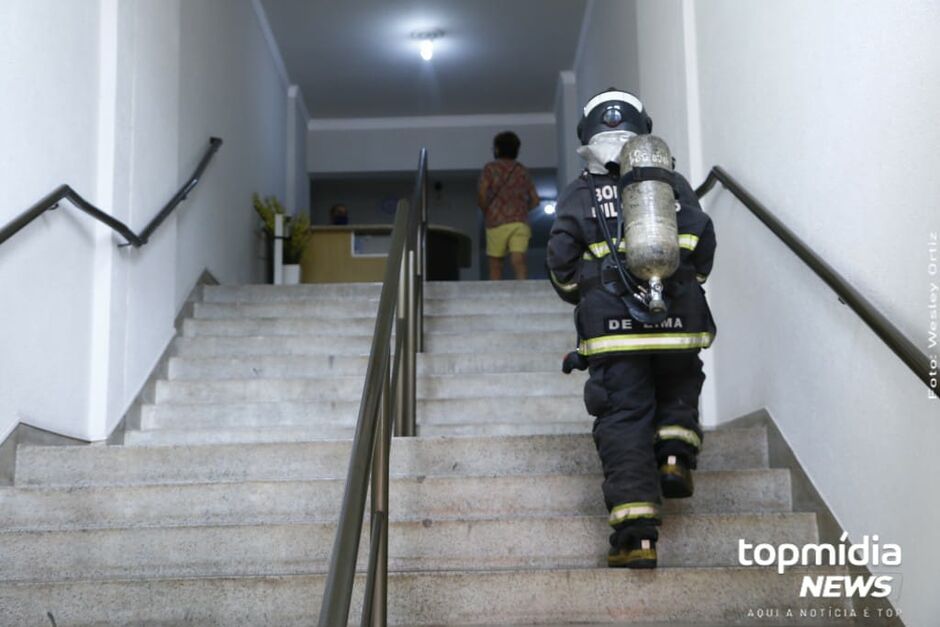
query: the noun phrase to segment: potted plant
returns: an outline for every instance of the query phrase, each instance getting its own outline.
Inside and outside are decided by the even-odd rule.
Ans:
[[[310,238],[310,219],[304,215],[289,217],[285,223],[284,259],[283,278],[285,284],[299,284],[301,271],[300,265],[305,248]]]
[[[275,221],[277,215],[282,215],[284,220],[283,273],[283,284],[298,284],[300,280],[300,263],[305,248],[310,238],[310,222],[308,217],[303,215],[297,216],[287,215],[284,207],[275,196],[263,198],[257,194],[253,194],[253,206],[263,223],[263,229],[270,245],[269,250],[269,258],[273,257],[273,248]]]

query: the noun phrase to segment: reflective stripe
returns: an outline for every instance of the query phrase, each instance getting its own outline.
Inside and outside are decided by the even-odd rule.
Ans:
[[[578,283],[573,283],[565,284],[558,280],[556,276],[552,270],[550,273],[550,279],[555,286],[559,289],[564,292],[570,292],[578,289]]]
[[[583,259],[589,260],[593,258],[602,258],[609,254],[610,250],[606,241],[588,244],[588,251],[584,253]],[[694,251],[699,241],[699,237],[693,234],[678,234],[678,243],[680,247],[690,251]],[[617,245],[618,252],[626,252],[625,242],[622,239]]]
[[[659,518],[659,507],[656,503],[648,502],[633,502],[615,506],[610,513],[608,523],[613,526],[625,520],[632,520],[642,518]]]
[[[606,241],[604,241],[588,244],[588,251],[582,256],[586,259],[597,258],[601,258],[609,254],[610,249]],[[619,252],[626,252],[625,244],[622,240],[616,245]]]
[[[701,274],[696,274],[696,278],[697,280],[700,284],[704,284],[709,276]]]
[[[636,96],[628,92],[614,90],[603,92],[595,96],[587,103],[583,109],[584,116],[587,116],[593,108],[605,102],[622,101],[629,104],[639,112],[643,112],[643,104]]]
[[[700,348],[706,348],[711,344],[713,337],[708,331],[698,333],[680,333],[613,335],[584,339],[579,344],[578,352],[585,356],[591,356],[613,352],[641,351],[650,350],[678,350]]]
[[[693,234],[679,234],[678,239],[680,247],[692,251],[694,251],[699,241],[699,237]]]
[[[701,448],[701,439],[695,431],[678,426],[665,426],[658,429],[657,435],[660,440],[675,439],[681,440],[691,445],[697,449]]]

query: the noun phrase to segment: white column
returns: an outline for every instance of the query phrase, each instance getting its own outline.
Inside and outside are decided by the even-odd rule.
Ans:
[[[274,238],[273,253],[274,257],[273,262],[273,283],[280,286],[283,282],[283,250],[284,220],[283,215],[279,214],[275,216]]]
[[[88,408],[81,430],[91,440],[106,439],[111,390],[111,341],[112,277],[116,247],[111,228],[96,222],[93,270],[93,294],[91,324]],[[114,204],[115,136],[117,94],[118,0],[100,0],[99,63],[99,93],[97,155],[97,174],[95,203],[105,211],[110,211]]]
[[[687,120],[690,182],[694,187],[702,182],[710,165],[704,163],[701,126],[697,39],[697,30],[694,0],[683,0],[682,5],[684,60],[684,73],[687,103]],[[714,353],[716,347],[701,352],[706,378],[700,400],[700,420],[704,426],[716,426],[722,418],[718,413],[718,403]],[[725,419],[732,418],[725,415]]]

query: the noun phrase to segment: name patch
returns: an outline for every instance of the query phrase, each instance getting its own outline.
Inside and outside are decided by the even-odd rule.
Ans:
[[[684,329],[684,324],[680,316],[665,318],[662,322],[655,324],[647,324],[641,323],[628,317],[611,317],[605,319],[604,328],[609,333],[615,333],[627,331],[644,330],[671,329],[675,330]]]

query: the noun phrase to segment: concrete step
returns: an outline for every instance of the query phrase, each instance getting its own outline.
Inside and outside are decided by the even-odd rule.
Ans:
[[[184,319],[182,333],[185,337],[208,336],[308,335],[367,335],[373,333],[376,322],[373,317],[355,317],[353,311],[343,319],[303,318],[248,318],[226,319]],[[508,315],[497,312],[479,315],[429,316],[425,317],[425,332],[429,334],[444,333],[467,334],[482,332],[547,332],[574,333],[574,325],[571,313],[537,313]]]
[[[500,281],[479,280],[475,281],[442,281],[426,282],[425,297],[433,299],[489,298],[507,297],[512,298],[529,298],[535,295],[541,295],[547,297],[557,297],[548,280],[541,279],[519,281],[514,280]]]
[[[306,301],[268,303],[248,302],[216,303],[195,303],[194,317],[200,319],[270,318],[338,319],[353,316],[375,317],[379,300],[370,296],[310,300]],[[511,313],[515,314],[552,313],[572,315],[573,307],[559,299],[553,292],[547,295],[534,295],[525,298],[453,299],[425,299],[424,310],[426,316],[443,316]]]
[[[205,286],[201,300],[206,303],[275,303],[312,301],[345,298],[379,298],[382,285],[378,283],[342,283],[338,284],[309,284],[289,286],[248,285]],[[549,298],[555,296],[549,282],[544,280],[495,282],[487,281],[429,282],[425,284],[425,297],[429,299],[457,299],[466,298],[523,299],[534,297]]]
[[[267,355],[246,359],[231,357],[204,358],[190,357],[174,357],[169,360],[168,375],[169,380],[184,379],[246,379],[307,378],[349,375],[364,375],[368,361],[367,355],[329,355],[277,356]],[[448,374],[540,372],[555,373],[560,372],[561,356],[556,352],[519,352],[511,353],[498,352],[489,354],[459,353],[454,354],[438,353],[419,353],[415,370],[419,376]]]
[[[128,432],[123,440],[126,446],[166,446],[301,442],[330,439],[350,439],[354,433],[354,428],[350,422],[348,427],[331,425],[303,427],[253,427],[145,430]],[[420,436],[434,437],[447,436],[506,436],[583,434],[591,432],[591,423],[583,422],[544,422],[533,424],[525,424],[513,422],[499,422],[435,425],[418,425],[416,433]]]
[[[779,575],[774,569],[726,567],[718,568],[665,568],[654,571],[627,571],[619,569],[568,569],[507,571],[402,573],[389,577],[389,623],[395,625],[500,625],[546,623],[588,623],[617,624],[691,622],[702,623],[747,624],[749,611],[764,608],[820,609],[819,599],[798,597],[802,577],[843,571],[805,570]],[[5,622],[12,625],[46,625],[50,615],[61,625],[108,624],[278,626],[309,625],[317,621],[324,582],[324,575],[269,576],[263,577],[178,578],[11,584],[0,585],[0,605],[5,611]],[[361,575],[354,590],[350,624],[358,624],[364,581]],[[825,607],[850,609],[850,599],[826,599]],[[821,624],[818,618],[787,620],[786,624]]]
[[[175,429],[241,428],[246,427],[265,428],[291,426],[299,426],[321,428],[354,426],[359,412],[359,396],[353,396],[346,400],[337,400],[265,402],[162,403],[142,405],[141,410],[141,426],[142,430]],[[586,431],[590,429],[593,419],[587,414],[582,400],[573,394],[561,396],[540,396],[524,397],[514,396],[478,398],[418,399],[416,411],[418,424],[423,427],[434,425],[480,425],[511,423],[523,427],[540,424],[566,422],[582,422]],[[479,435],[487,434],[485,429]]]
[[[189,446],[274,443],[288,443],[344,439],[352,439],[355,430],[351,423],[349,426],[335,425],[319,425],[292,427],[187,428],[181,429],[137,430],[125,433],[123,444],[129,448],[144,447]]]
[[[338,376],[329,378],[283,379],[181,380],[161,380],[156,383],[155,403],[230,403],[346,400],[358,400],[363,393],[364,376]],[[552,373],[535,373],[519,372],[508,376],[504,373],[477,373],[423,376],[416,379],[417,399],[463,399],[525,396],[570,395],[576,398],[582,394],[586,375],[580,372],[568,376],[557,370]]]
[[[372,335],[349,335],[325,334],[313,335],[219,336],[178,337],[173,341],[171,355],[183,357],[248,357],[270,355],[280,356],[293,355],[368,355],[371,347]],[[500,351],[513,353],[522,351],[553,352],[560,356],[576,347],[576,340],[573,328],[570,333],[558,331],[548,332],[481,332],[469,334],[429,334],[425,337],[427,353],[482,353]]]
[[[501,436],[548,435],[586,434],[591,432],[592,422],[588,421],[567,421],[553,422],[543,421],[531,423],[524,423],[508,421],[498,421],[438,424],[428,424],[418,425],[417,430],[418,435],[428,437]]]
[[[16,486],[72,486],[251,481],[306,480],[345,477],[350,454],[351,441],[336,441],[273,444],[155,447],[101,446],[68,447],[56,446],[21,446],[17,454]],[[393,438],[390,471],[393,476],[437,476],[461,473],[480,475],[527,474],[570,474],[599,473],[601,469],[590,434],[490,437]],[[744,429],[722,429],[706,432],[699,470],[725,470],[768,467],[768,450],[765,428],[757,427]]]
[[[226,524],[269,524],[308,521],[335,521],[346,480],[330,479],[326,480],[156,485],[119,487],[11,488],[0,490],[0,530],[19,531]],[[522,476],[397,477],[389,485],[393,519],[490,518],[554,515],[602,515],[606,513],[601,492],[601,476],[592,474],[570,475],[550,474]],[[696,495],[690,499],[666,501],[665,511],[672,513],[755,513],[791,511],[790,473],[775,468],[725,471],[705,471],[696,473]]]
[[[336,524],[303,523],[284,525],[233,525],[39,532],[0,532],[0,581],[51,581],[146,577],[247,576],[327,572]],[[424,571],[605,567],[610,529],[605,517],[557,516],[553,517],[499,520],[433,520],[393,522],[389,530],[389,568],[394,571]],[[738,566],[738,537],[758,544],[763,542],[803,544],[817,542],[815,514],[791,513],[783,514],[681,515],[664,519],[657,550],[660,567]],[[369,552],[360,550],[359,568],[364,571]],[[368,547],[369,526],[365,526],[361,546]]]

